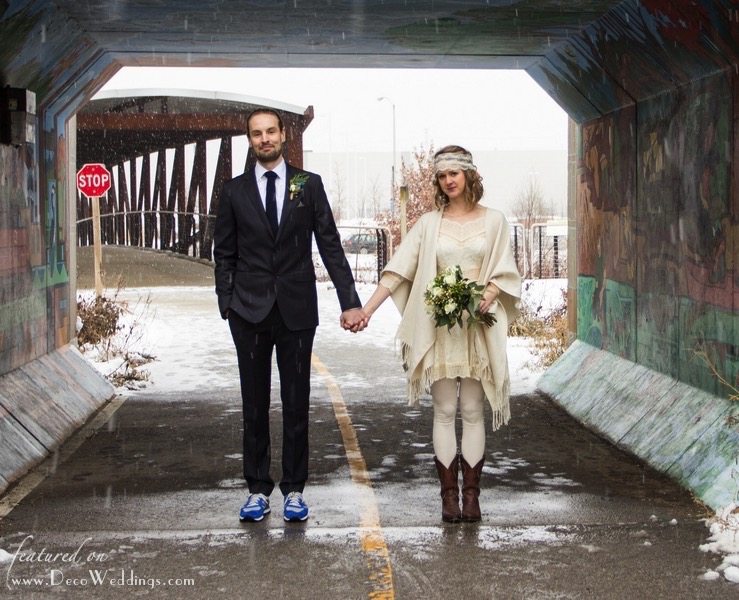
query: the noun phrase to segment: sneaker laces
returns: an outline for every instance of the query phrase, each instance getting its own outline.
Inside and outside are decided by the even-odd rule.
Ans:
[[[250,495],[247,501],[247,506],[252,506],[258,504],[260,500],[267,505],[268,503],[267,497],[263,494],[259,493],[250,494]]]
[[[287,496],[285,500],[285,506],[290,506],[296,508],[301,508],[303,503],[302,493],[298,492],[290,492]]]

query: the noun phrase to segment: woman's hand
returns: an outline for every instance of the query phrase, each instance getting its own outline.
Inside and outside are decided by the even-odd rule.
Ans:
[[[498,287],[491,282],[486,286],[479,308],[480,313],[486,313],[497,299],[500,292]]]
[[[363,330],[367,325],[369,321],[369,317],[362,308],[355,308],[342,312],[340,319],[340,326],[344,329],[356,333]]]

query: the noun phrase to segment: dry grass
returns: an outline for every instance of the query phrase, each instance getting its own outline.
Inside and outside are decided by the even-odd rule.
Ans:
[[[118,369],[109,374],[108,377],[113,384],[118,387],[126,387],[133,388],[138,387],[138,382],[146,381],[149,377],[149,372],[139,368],[155,358],[147,355],[132,354],[127,351],[123,357],[123,361]]]
[[[732,401],[739,401],[739,389],[734,385],[723,377],[718,371],[714,363],[708,355],[706,351],[702,349],[694,350],[694,356],[701,359],[706,364],[713,375],[719,382],[723,386],[728,389],[728,399]]]
[[[519,316],[509,327],[508,332],[510,336],[517,337],[529,337],[534,338],[544,333],[546,326],[545,320],[532,314],[524,309]]]
[[[572,340],[572,335],[568,327],[566,310],[559,314],[554,315],[547,319],[542,332],[534,336],[534,349],[539,360],[539,364],[544,367],[548,367],[561,356],[570,344]]]
[[[566,294],[563,294],[563,301],[561,306],[544,318],[534,314],[523,305],[520,317],[508,327],[510,336],[528,337],[534,339],[534,347],[535,361],[537,366],[547,367],[563,354],[572,341],[572,336],[568,327]]]

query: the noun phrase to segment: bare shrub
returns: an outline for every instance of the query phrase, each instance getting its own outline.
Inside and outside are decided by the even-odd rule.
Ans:
[[[118,298],[123,286],[120,281],[112,299],[104,296],[91,298],[79,297],[77,302],[78,328],[78,344],[81,352],[90,354],[95,361],[105,362],[120,358],[120,363],[113,371],[106,374],[106,378],[117,387],[125,386],[131,388],[136,387],[137,382],[147,381],[150,373],[140,368],[145,364],[154,360],[153,356],[132,351],[131,346],[141,339],[142,334],[140,324],[137,319],[127,323],[124,317],[134,314],[126,301]],[[143,310],[137,311],[143,314],[148,310],[151,300],[148,296],[144,301]]]
[[[701,344],[698,344],[693,351],[695,357],[701,359],[709,369],[715,378],[727,391],[727,396],[730,401],[739,401],[739,389],[720,374],[715,364]]]
[[[77,313],[81,320],[82,326],[78,333],[78,341],[80,345],[96,345],[112,337],[122,327],[119,322],[124,308],[114,299],[110,299],[104,296],[91,299],[79,298],[77,304]]]
[[[408,200],[406,206],[406,224],[409,231],[422,215],[435,208],[434,199],[435,190],[433,182],[435,177],[434,160],[434,146],[431,142],[427,148],[420,148],[413,153],[413,162],[407,163],[403,160],[401,166],[401,179],[408,190]],[[389,212],[382,212],[377,215],[378,224],[388,227],[393,238],[393,247],[397,247],[401,240],[400,227],[399,188],[396,188],[395,193],[396,210]]]

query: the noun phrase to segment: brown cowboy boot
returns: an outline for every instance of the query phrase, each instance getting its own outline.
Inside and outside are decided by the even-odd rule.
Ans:
[[[467,522],[477,522],[481,520],[481,513],[479,504],[480,484],[480,479],[484,461],[484,457],[472,468],[463,457],[460,457],[463,481],[462,488],[462,505],[461,520]]]
[[[455,523],[460,521],[461,517],[459,502],[459,490],[458,481],[459,465],[458,458],[456,455],[449,467],[445,467],[435,456],[434,459],[441,485],[442,511],[442,520],[445,522]]]

